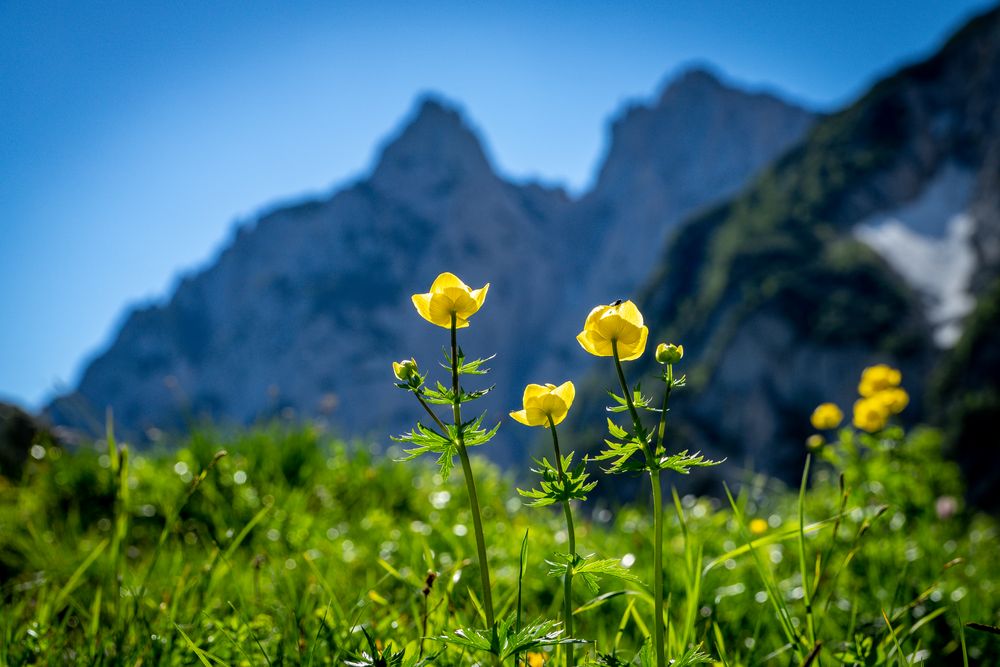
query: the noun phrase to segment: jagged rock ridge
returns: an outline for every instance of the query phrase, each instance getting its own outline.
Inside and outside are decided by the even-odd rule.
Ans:
[[[632,290],[652,268],[657,254],[650,252],[688,212],[710,205],[744,185],[755,171],[799,140],[813,115],[772,97],[746,93],[723,85],[707,73],[690,73],[669,86],[653,106],[632,108],[616,122],[606,164],[593,192],[574,202],[562,190],[508,182],[497,176],[478,139],[455,109],[436,98],[424,98],[401,132],[387,143],[370,174],[329,197],[271,211],[241,230],[212,266],[184,280],[167,303],[132,312],[111,346],[88,366],[76,391],[53,402],[48,411],[55,422],[99,432],[104,406],[112,405],[119,427],[134,434],[178,428],[202,416],[225,422],[245,423],[289,409],[300,415],[326,417],[344,433],[384,437],[412,420],[413,408],[391,385],[388,361],[415,353],[425,366],[434,365],[444,334],[415,317],[408,294],[425,288],[439,271],[451,270],[476,287],[491,281],[489,307],[476,317],[481,325],[462,332],[467,350],[498,352],[491,381],[501,388],[485,405],[494,416],[517,405],[523,384],[580,367],[587,359],[572,340],[591,303],[608,297],[601,281],[580,280],[582,266],[613,261],[601,254],[615,237],[645,237],[628,273],[615,289]],[[655,141],[641,145],[641,171],[628,171],[628,152],[637,135],[656,130]],[[691,176],[676,168],[677,160],[688,160]],[[511,440],[527,438],[511,428]],[[636,199],[648,199],[639,212]]]

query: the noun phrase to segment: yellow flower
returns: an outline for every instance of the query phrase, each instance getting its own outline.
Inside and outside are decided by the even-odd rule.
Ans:
[[[487,295],[489,283],[480,289],[474,291],[453,274],[446,272],[441,274],[434,280],[429,293],[412,295],[412,301],[418,312],[427,321],[444,328],[450,328],[452,315],[456,317],[456,328],[468,327],[468,319],[480,309]]]
[[[837,428],[843,420],[843,413],[837,405],[828,402],[820,405],[813,411],[810,419],[813,427],[819,430],[825,430]]]
[[[901,375],[900,371],[884,364],[878,364],[864,369],[858,388],[859,394],[863,397],[870,397],[881,391],[891,388],[899,386],[901,381]]]
[[[768,527],[768,524],[766,520],[759,518],[754,518],[750,523],[750,532],[755,535],[760,535],[767,531]]]
[[[684,350],[683,345],[679,345],[660,343],[657,347],[655,353],[655,357],[658,362],[662,364],[672,364],[676,363],[682,359],[684,354]]]
[[[855,427],[870,432],[875,432],[883,429],[886,425],[889,414],[887,407],[880,401],[874,398],[862,398],[855,402],[853,410],[853,423]]]
[[[632,301],[627,301],[598,306],[591,311],[586,320],[583,331],[577,336],[577,340],[586,351],[596,356],[613,356],[612,341],[617,341],[619,357],[623,361],[634,360],[641,356],[644,351],[649,329],[643,325],[643,317]]]
[[[530,384],[524,389],[523,402],[524,409],[511,412],[510,416],[517,421],[528,426],[543,426],[548,427],[550,416],[553,424],[559,424],[566,416],[575,396],[575,387],[570,380],[558,386],[551,384],[542,385]]]
[[[881,402],[890,413],[895,414],[901,413],[907,406],[909,402],[909,395],[903,388],[896,387],[881,391],[875,394],[871,399]]]
[[[527,655],[528,667],[542,667],[546,660],[546,654],[539,652],[532,652],[528,651],[526,655]]]

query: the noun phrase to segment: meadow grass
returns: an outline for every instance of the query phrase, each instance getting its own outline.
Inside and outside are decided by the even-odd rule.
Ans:
[[[409,664],[470,665],[484,658],[432,639],[451,630],[484,625],[484,615],[468,499],[460,479],[443,480],[433,466],[397,463],[400,450],[345,445],[312,428],[273,424],[227,435],[208,429],[192,433],[177,449],[138,453],[103,442],[66,451],[52,445],[28,464],[20,480],[0,480],[0,664],[154,665]],[[732,489],[718,488],[722,499],[667,493],[664,548],[667,652],[676,664],[797,665],[997,664],[1000,639],[988,630],[1000,620],[996,559],[1000,546],[996,520],[963,508],[957,468],[941,457],[939,433],[920,428],[905,438],[897,430],[860,442],[849,430],[812,460],[799,490],[747,472]],[[615,559],[641,577],[641,583],[604,578],[598,591],[574,587],[574,635],[589,642],[576,648],[577,664],[631,664],[648,659],[653,597],[647,575],[653,552],[648,497],[620,507],[604,496],[577,507],[577,551]],[[567,551],[562,508],[530,509],[523,505],[513,479],[479,459],[477,475],[497,619],[559,619],[564,608],[561,580],[548,575],[550,554]],[[366,633],[376,648],[401,652],[395,660],[372,658]],[[554,651],[520,655],[532,665],[555,659]],[[613,483],[643,485],[625,476]],[[592,463],[597,479],[614,488]]]

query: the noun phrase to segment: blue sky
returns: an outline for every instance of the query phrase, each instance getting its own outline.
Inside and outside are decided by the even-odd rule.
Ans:
[[[516,179],[539,178],[580,191],[589,181],[603,153],[607,121],[626,101],[653,96],[670,74],[692,61],[709,62],[735,83],[773,90],[813,108],[832,109],[850,101],[881,75],[932,51],[967,18],[992,3],[973,0],[948,0],[806,2],[687,0],[627,3],[554,2],[436,3],[41,1],[0,2],[0,287],[0,397],[33,407],[76,381],[85,361],[109,342],[128,306],[167,297],[179,274],[204,266],[227,240],[234,225],[279,201],[328,191],[368,170],[381,142],[400,124],[421,92],[436,91],[462,105],[501,172]]]

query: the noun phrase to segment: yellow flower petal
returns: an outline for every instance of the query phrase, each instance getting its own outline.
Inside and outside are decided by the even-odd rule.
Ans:
[[[449,272],[443,272],[433,281],[430,292],[440,292],[449,287],[462,289],[467,292],[471,289],[455,275]]]
[[[644,326],[640,330],[639,338],[632,343],[623,345],[619,342],[619,354],[622,361],[627,361],[634,360],[640,357],[644,352],[648,336],[648,328]]]
[[[620,316],[624,320],[636,328],[643,326],[644,322],[642,314],[631,300],[627,300],[618,306],[618,312]]]
[[[571,407],[575,397],[575,386],[571,381],[567,381],[555,388],[553,392],[555,394],[561,398],[565,404],[567,408]]]
[[[612,356],[612,350],[610,342],[606,339],[593,336],[590,331],[586,330],[577,335],[577,340],[583,349],[589,353],[596,356]]]
[[[534,425],[529,422],[526,410],[522,410],[517,411],[513,411],[509,413],[512,418],[517,421],[527,426],[531,426]]]

